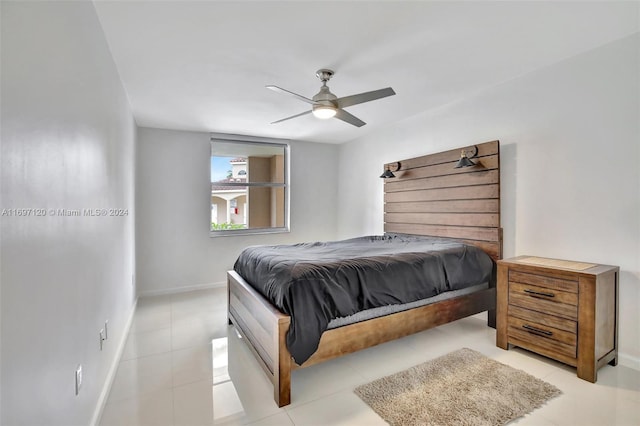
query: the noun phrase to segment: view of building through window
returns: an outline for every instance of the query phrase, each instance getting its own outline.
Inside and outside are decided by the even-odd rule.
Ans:
[[[233,158],[227,157],[212,157],[212,169],[214,164],[218,167],[229,168],[224,172],[228,175],[223,179],[211,182],[211,230],[236,229],[247,229],[247,186],[226,185],[229,183],[246,183],[247,179],[247,159],[242,157]]]
[[[286,156],[287,146],[283,144],[265,144],[254,142],[217,141],[212,139],[211,170],[211,232],[227,234],[236,232],[243,233],[254,231],[287,230],[287,207]]]

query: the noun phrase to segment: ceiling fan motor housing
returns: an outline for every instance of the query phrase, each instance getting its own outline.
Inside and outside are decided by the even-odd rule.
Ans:
[[[312,100],[318,103],[323,105],[336,107],[337,105],[333,101],[338,97],[330,91],[329,86],[323,85],[320,90],[317,94],[313,96]]]
[[[315,102],[312,106],[312,110],[315,116],[319,118],[331,118],[336,114],[337,110],[337,104],[333,100],[338,99],[334,94],[330,92],[329,88],[325,84],[321,88],[319,93],[315,95],[312,99]]]

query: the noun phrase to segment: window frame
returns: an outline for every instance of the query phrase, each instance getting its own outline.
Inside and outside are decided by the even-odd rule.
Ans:
[[[283,148],[284,183],[270,182],[225,182],[218,185],[231,188],[236,187],[254,187],[271,188],[275,187],[284,189],[284,226],[280,227],[258,228],[250,228],[219,230],[211,230],[211,221],[210,219],[209,230],[210,237],[244,236],[248,235],[290,233],[290,145],[289,140],[272,138],[210,133],[210,160],[214,155],[214,143],[218,142],[231,143],[241,145],[265,145]],[[210,182],[209,188],[209,204],[211,208],[211,199],[212,195],[211,184],[216,182]],[[211,181],[211,173],[209,173],[210,179]]]

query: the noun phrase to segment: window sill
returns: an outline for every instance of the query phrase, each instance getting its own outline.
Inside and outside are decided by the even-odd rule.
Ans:
[[[210,237],[217,237],[240,236],[254,235],[267,234],[272,234],[289,233],[290,229],[287,227],[283,227],[279,228],[262,228],[246,229],[226,230],[210,231]]]

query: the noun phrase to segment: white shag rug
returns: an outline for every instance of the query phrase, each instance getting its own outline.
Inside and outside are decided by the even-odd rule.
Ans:
[[[528,374],[491,359],[471,349],[464,348],[422,364],[358,387],[353,391],[390,425],[503,425],[536,409],[552,398],[560,395],[561,391],[554,386]]]

